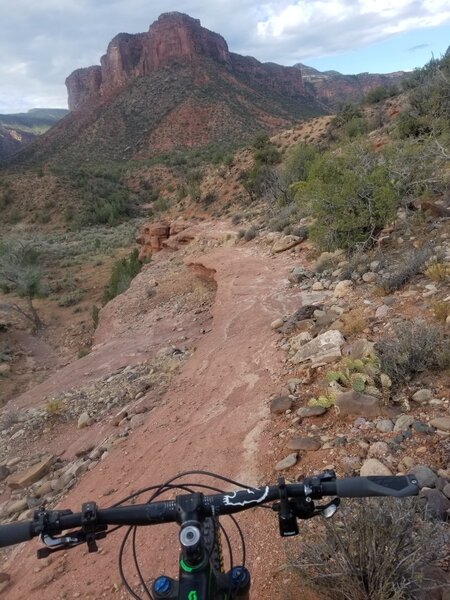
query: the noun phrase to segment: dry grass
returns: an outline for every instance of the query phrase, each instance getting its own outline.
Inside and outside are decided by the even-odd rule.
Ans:
[[[450,316],[450,303],[448,302],[438,300],[434,299],[431,303],[431,308],[435,318],[439,321],[445,322],[448,316]]]
[[[406,600],[415,598],[419,589],[428,592],[437,587],[435,581],[425,580],[424,569],[435,564],[444,557],[449,535],[444,524],[424,521],[417,499],[376,499],[346,501],[346,505],[337,516],[319,526],[314,522],[307,522],[301,542],[291,553],[290,564],[302,577],[303,581],[324,598],[336,600]]]
[[[355,308],[340,317],[344,324],[340,329],[342,333],[345,337],[362,333],[369,325],[367,318],[363,309],[361,308]]]
[[[424,272],[427,276],[434,281],[445,281],[450,278],[450,264],[438,262],[434,262],[428,266],[428,267]]]

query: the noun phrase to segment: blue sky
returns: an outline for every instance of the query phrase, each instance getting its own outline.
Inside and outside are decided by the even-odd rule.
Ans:
[[[332,69],[347,73],[408,70],[426,63],[433,55],[440,56],[450,43],[450,0],[213,0],[90,0],[0,0],[0,113],[20,112],[35,107],[66,107],[67,97],[64,80],[76,68],[98,64],[110,40],[119,32],[135,33],[145,31],[161,13],[178,10],[201,20],[202,25],[222,35],[233,52],[253,56],[259,60],[288,65],[301,62],[322,70]]]
[[[335,70],[345,73],[351,74],[363,71],[385,73],[400,70],[411,70],[426,63],[433,57],[438,58],[445,53],[450,44],[450,26],[437,27],[415,30],[395,35],[379,42],[353,49],[348,52],[308,59],[307,64],[321,71],[330,70]]]

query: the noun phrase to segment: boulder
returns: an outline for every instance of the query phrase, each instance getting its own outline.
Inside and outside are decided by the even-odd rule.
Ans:
[[[294,247],[301,243],[303,241],[300,237],[293,235],[286,235],[276,240],[272,247],[272,253],[279,253],[285,251]]]
[[[339,331],[335,330],[329,330],[302,346],[290,360],[293,364],[297,364],[305,362],[309,362],[314,366],[327,363],[332,362],[341,358],[341,347],[345,344],[345,339]]]
[[[291,409],[293,403],[291,399],[287,396],[282,396],[275,398],[271,401],[270,408],[270,412],[273,414],[283,414],[286,410]]]
[[[8,481],[8,486],[12,489],[17,489],[26,487],[37,481],[49,472],[50,468],[54,461],[54,457],[51,454],[26,470],[15,474],[10,477]]]
[[[147,223],[141,227],[136,238],[136,243],[140,245],[141,247],[139,254],[139,260],[143,261],[151,256],[153,252],[158,252],[162,247],[162,241],[168,239],[170,234],[170,227],[168,224],[158,223],[153,223],[149,224]]]
[[[382,411],[380,400],[376,397],[360,393],[353,390],[341,393],[336,396],[335,404],[338,410],[338,414],[342,417],[351,416],[361,416],[367,418],[373,418],[379,416]]]

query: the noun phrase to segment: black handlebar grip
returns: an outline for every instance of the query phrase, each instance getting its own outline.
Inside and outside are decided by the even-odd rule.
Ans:
[[[391,496],[400,498],[404,497],[417,495],[419,491],[417,480],[413,474],[406,476],[377,476],[361,477],[337,479],[335,483],[336,489],[336,494],[340,497],[357,497],[380,496]]]
[[[3,547],[20,543],[26,541],[31,540],[34,535],[32,527],[32,521],[22,521],[20,522],[12,523],[0,526],[0,547]]]

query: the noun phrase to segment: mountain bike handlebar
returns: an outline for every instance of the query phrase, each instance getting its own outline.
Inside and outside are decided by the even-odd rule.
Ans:
[[[326,496],[350,497],[389,496],[400,498],[419,494],[415,475],[399,476],[379,476],[336,479],[325,475],[307,478],[301,483],[267,486],[228,493],[208,495],[193,493],[184,496],[183,511],[200,511],[203,517],[218,517],[235,513],[275,501],[282,501],[282,496],[288,500],[301,499],[308,501],[322,498]],[[141,526],[172,522],[182,523],[183,519],[179,503],[169,500],[136,505],[121,506],[104,509],[98,509],[95,503],[84,504],[80,513],[73,513],[68,510],[58,511],[36,510],[33,520],[8,524],[0,526],[0,547],[16,544],[30,540],[34,537],[46,534],[50,536],[60,534],[64,531],[80,527],[85,531],[99,531],[109,525]]]

